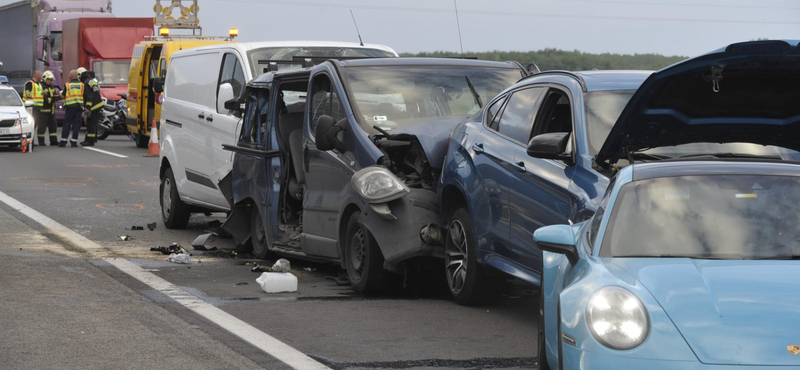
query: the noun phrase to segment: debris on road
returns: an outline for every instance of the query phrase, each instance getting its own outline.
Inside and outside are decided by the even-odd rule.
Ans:
[[[217,236],[223,237],[227,238],[232,236],[227,232],[227,231],[222,228],[222,224],[223,223],[218,220],[213,220],[208,223],[209,230],[205,231],[208,232],[215,234]]]
[[[148,223],[147,226],[150,231],[154,231],[156,229],[157,225],[157,223],[155,222],[151,223]]]
[[[269,270],[271,272],[289,272],[291,271],[290,262],[287,260],[282,258],[278,260],[277,260]]]
[[[177,254],[174,253],[169,255],[169,261],[174,263],[185,264],[191,263],[191,256],[187,254],[183,253]]]
[[[142,226],[137,226],[133,225],[135,226],[131,226],[130,230],[135,231],[140,231],[144,230],[144,227]]]
[[[256,281],[266,293],[296,292],[298,281],[296,276],[288,272],[264,272]]]
[[[241,282],[234,285],[238,286],[242,286],[247,285],[249,284],[246,282]]]
[[[313,272],[317,270],[316,268],[310,267],[306,267],[302,269],[309,272]]]
[[[216,247],[212,247],[208,248],[205,245],[212,236],[217,236],[217,234],[212,232],[212,233],[203,234],[199,236],[192,242],[192,246],[195,250],[206,251],[213,251],[217,249]]]
[[[176,254],[185,253],[191,255],[191,254],[186,251],[180,244],[175,243],[167,247],[160,246],[156,247],[152,247],[151,246],[150,251],[156,251],[160,252],[165,255]]]
[[[260,270],[265,269],[264,267],[256,263],[255,262],[253,269],[252,267],[251,272],[260,272]],[[270,269],[266,269],[267,271]]]
[[[118,235],[119,238],[123,241],[128,241],[133,240],[133,238],[127,235]]]
[[[325,279],[334,281],[338,286],[347,286],[351,285],[349,279],[346,275],[346,273],[339,273],[341,274],[337,277],[331,276],[326,276]]]

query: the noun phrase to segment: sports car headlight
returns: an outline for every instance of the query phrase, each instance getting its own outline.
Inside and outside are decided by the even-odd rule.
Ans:
[[[587,323],[594,337],[602,344],[613,349],[624,350],[635,348],[643,342],[648,335],[649,321],[646,309],[640,300],[632,293],[624,288],[613,286],[609,286],[599,289],[589,300],[587,308]]]
[[[405,184],[386,168],[374,166],[365,168],[353,175],[351,182],[357,193],[365,200],[370,203],[383,203],[400,198],[410,193],[410,190]]]

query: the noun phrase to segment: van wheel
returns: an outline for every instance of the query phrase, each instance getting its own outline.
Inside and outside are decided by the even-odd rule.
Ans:
[[[251,229],[251,236],[252,252],[255,257],[262,260],[266,259],[270,254],[268,247],[268,241],[266,232],[258,206],[254,205],[252,207],[250,221],[251,219],[250,231]]]
[[[459,208],[451,217],[449,221],[449,236],[446,241],[445,250],[445,270],[448,283],[451,294],[458,304],[465,305],[476,305],[486,303],[491,297],[490,293],[493,280],[486,272],[486,268],[478,264],[475,249],[475,245],[472,234],[471,219],[465,208]]]
[[[378,293],[384,291],[387,287],[389,278],[388,272],[383,269],[384,260],[377,243],[367,228],[359,223],[360,212],[355,212],[350,217],[348,221],[345,242],[344,254],[347,273],[352,286],[356,292],[365,294]]]
[[[162,215],[162,219],[165,225],[169,229],[182,229],[186,227],[190,217],[190,213],[186,204],[182,202],[178,193],[177,187],[172,170],[169,167],[165,172],[160,185],[160,194]]]
[[[140,131],[138,135],[136,135],[136,144],[138,148],[148,148],[149,146],[149,137],[144,135],[141,131]]]

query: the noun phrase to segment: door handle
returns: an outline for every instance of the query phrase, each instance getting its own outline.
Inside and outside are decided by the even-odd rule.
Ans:
[[[520,172],[526,172],[525,162],[518,162],[516,163],[513,164],[513,165],[516,170]]]
[[[198,116],[199,119],[205,119],[205,115],[202,113],[201,112]]]
[[[213,117],[214,116],[210,115],[206,118],[206,121],[211,122],[213,122]]]
[[[478,154],[483,154],[485,153],[484,146],[482,143],[475,143],[477,144],[473,144],[472,148],[475,153]]]

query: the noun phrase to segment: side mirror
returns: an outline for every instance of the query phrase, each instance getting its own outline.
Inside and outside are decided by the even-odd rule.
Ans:
[[[232,85],[229,83],[225,83],[219,86],[217,101],[217,111],[220,113],[226,114],[230,113],[226,106],[227,102],[235,98]]]
[[[527,149],[527,154],[532,157],[536,158],[562,160],[571,165],[572,163],[572,154],[566,151],[569,145],[571,133],[567,132],[561,132],[557,133],[551,133],[536,135],[529,143]]]
[[[44,38],[47,38],[43,36],[38,39],[36,45],[36,59],[40,61],[44,58]]]
[[[153,80],[152,84],[152,88],[155,93],[159,94],[163,93],[164,85],[164,81],[162,77],[154,77]]]
[[[326,115],[318,117],[315,133],[316,147],[320,150],[327,151],[335,149],[341,152],[344,152],[344,145],[339,138],[339,133],[344,131],[344,125],[346,118],[336,122],[334,117]]]
[[[30,100],[26,100],[24,103],[25,107],[28,108],[32,107],[36,104],[34,102]]]
[[[542,250],[548,252],[561,254],[565,255],[572,266],[578,262],[579,257],[576,245],[576,240],[573,228],[568,225],[553,225],[537,229],[533,234],[534,243]]]
[[[232,99],[230,100],[225,102],[224,105],[225,110],[228,110],[230,113],[238,118],[241,118],[243,113],[243,108],[242,110],[241,103],[236,99]]]

